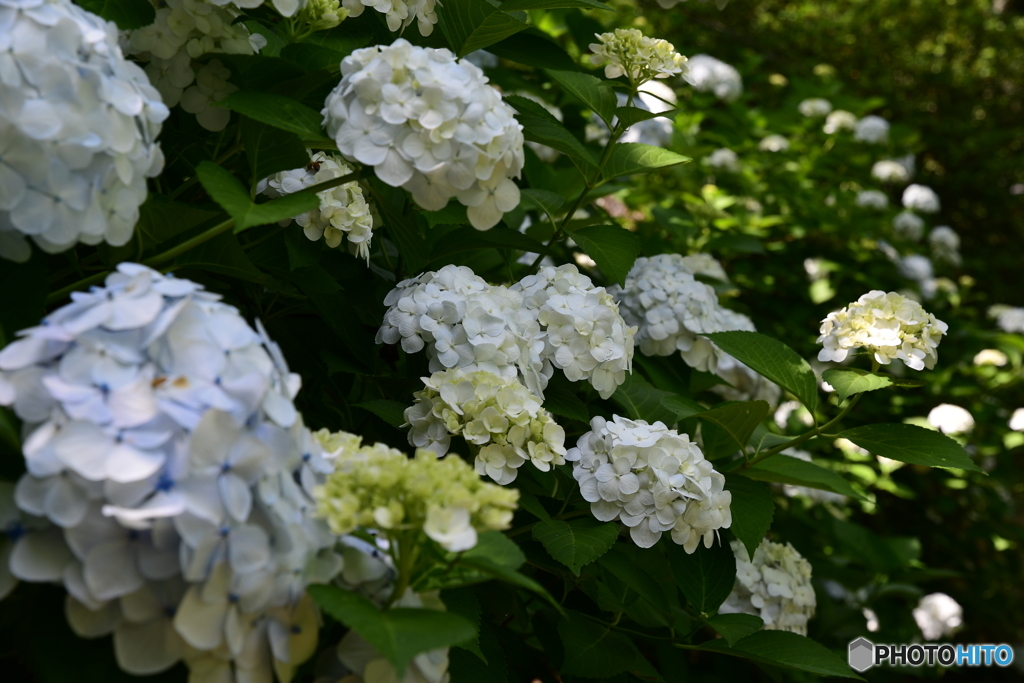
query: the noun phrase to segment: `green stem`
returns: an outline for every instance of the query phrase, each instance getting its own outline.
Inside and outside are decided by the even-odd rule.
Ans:
[[[315,194],[362,178],[362,170],[360,169],[346,175],[322,182],[308,187],[298,191],[295,193]]]
[[[739,469],[746,469],[780,452],[797,445],[822,434],[837,423],[850,412],[860,399],[863,394],[856,394],[847,404],[836,417],[823,425],[819,426],[814,429],[787,442],[769,450],[751,459]]]

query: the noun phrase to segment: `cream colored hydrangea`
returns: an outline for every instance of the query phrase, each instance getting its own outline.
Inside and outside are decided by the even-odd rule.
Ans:
[[[476,545],[478,532],[508,528],[518,501],[519,492],[482,481],[466,462],[456,457],[439,459],[436,453],[421,448],[411,460],[402,452],[379,443],[363,447],[360,437],[342,432],[336,433],[321,430],[314,435],[336,464],[325,484],[314,489],[318,512],[327,522],[334,533],[346,534],[360,527],[376,529],[386,536],[393,532],[421,529],[426,535],[451,552],[464,551]]]
[[[896,358],[914,370],[932,369],[937,361],[937,347],[948,328],[947,324],[925,311],[920,304],[898,293],[873,290],[841,310],[830,313],[822,322],[818,342],[824,345],[817,358],[821,361],[844,361],[851,351],[862,348],[872,353],[875,360],[882,365],[888,365]]]
[[[736,581],[732,592],[719,609],[719,614],[743,613],[761,616],[766,630],[783,630],[806,636],[808,620],[815,614],[816,598],[811,582],[812,566],[789,544],[782,544],[764,540],[757,548],[751,561],[745,546],[739,541],[733,540],[731,546],[736,557],[737,571]]]
[[[599,42],[589,45],[592,52],[591,61],[598,65],[605,63],[605,76],[610,79],[625,75],[635,87],[654,78],[665,78],[678,75],[685,75],[688,70],[685,57],[676,52],[673,45],[666,40],[647,37],[638,29],[617,29],[614,31],[601,34],[595,34]]]
[[[488,476],[499,484],[508,484],[515,480],[518,468],[528,460],[540,471],[549,471],[551,466],[565,463],[564,430],[541,406],[541,402],[517,379],[506,379],[486,371],[468,372],[453,367],[424,379],[425,389],[415,394],[416,403],[405,411],[405,419],[411,426],[409,441],[414,446],[431,450],[442,456],[448,451],[451,435],[462,435],[466,441],[477,448],[475,466],[478,474]]]
[[[352,181],[317,193],[321,207],[294,217],[295,222],[302,227],[307,238],[313,241],[323,238],[329,247],[338,247],[346,237],[352,254],[368,261],[373,228],[376,221],[358,181]],[[319,152],[311,155],[311,162],[306,167],[280,172],[261,181],[257,187],[258,191],[272,197],[287,195],[311,186],[350,174],[354,171],[340,156]]]

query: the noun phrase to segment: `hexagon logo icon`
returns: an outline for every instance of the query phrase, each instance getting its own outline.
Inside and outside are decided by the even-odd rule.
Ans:
[[[849,643],[848,659],[848,663],[851,668],[860,673],[865,671],[873,666],[874,654],[874,644],[862,637]]]

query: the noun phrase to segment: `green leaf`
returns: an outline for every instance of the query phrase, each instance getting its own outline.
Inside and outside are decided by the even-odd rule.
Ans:
[[[701,542],[692,554],[687,554],[683,547],[673,543],[666,546],[668,550],[667,554],[675,582],[682,591],[692,608],[700,615],[708,616],[713,615],[731,592],[735,583],[736,569],[735,557],[728,543],[715,543],[709,548],[705,548]]]
[[[665,609],[669,603],[662,587],[656,579],[646,571],[643,564],[634,561],[623,551],[614,547],[598,560],[599,564],[636,593],[660,609]]]
[[[476,638],[477,630],[466,618],[451,613],[427,609],[394,608],[381,612],[373,602],[357,593],[329,585],[312,585],[308,590],[315,602],[333,618],[354,630],[394,665],[399,678],[403,677],[407,663],[419,653],[458,644]]]
[[[480,231],[470,227],[455,230],[436,243],[430,255],[431,262],[462,252],[499,248],[553,255],[552,251],[545,245],[516,230],[496,227],[486,231]]]
[[[458,57],[462,57],[470,52],[487,47],[529,27],[527,23],[499,9],[497,5],[486,0],[444,0],[443,4],[438,3],[437,12],[440,27],[451,47]]]
[[[489,576],[510,584],[530,591],[541,597],[559,612],[564,611],[561,606],[544,587],[532,579],[506,566],[500,565],[484,557],[475,556],[468,559],[464,557],[459,560],[459,564],[469,567]]]
[[[731,648],[737,641],[758,631],[763,627],[763,620],[758,616],[747,614],[734,613],[732,614],[720,614],[708,619],[708,623],[727,641]]]
[[[764,538],[771,525],[774,513],[774,500],[768,485],[734,473],[726,473],[725,487],[732,495],[731,505],[732,523],[730,529],[734,536],[744,544],[751,558]]]
[[[813,413],[818,404],[818,389],[815,375],[806,361],[790,348],[778,340],[755,332],[741,331],[731,331],[704,335],[724,351],[735,357],[763,376],[791,392]]]
[[[307,71],[314,71],[325,69],[334,72],[340,71],[340,62],[355,50],[368,45],[373,36],[370,32],[338,36],[330,32],[318,32],[306,38],[300,43],[293,43],[284,47],[281,52],[281,57]]]
[[[428,252],[425,241],[414,217],[404,210],[407,204],[405,192],[400,189],[388,186],[374,177],[368,181],[371,192],[383,217],[384,228],[387,234],[396,245],[408,272],[419,273],[426,264]]]
[[[500,6],[503,11],[542,9],[574,8],[585,9],[601,9],[611,11],[616,11],[611,7],[596,0],[507,0]]]
[[[716,652],[725,652],[750,659],[763,664],[775,665],[822,675],[830,675],[861,680],[846,664],[829,650],[811,639],[787,631],[771,630],[762,630],[738,640],[732,647],[726,646],[720,639],[702,645],[701,649]]]
[[[490,531],[479,534],[477,545],[462,554],[462,560],[473,561],[477,558],[484,558],[499,566],[506,567],[513,570],[519,568],[527,559],[517,544],[499,531]]]
[[[571,70],[579,67],[564,49],[550,39],[548,35],[540,32],[535,29],[531,29],[514,35],[488,47],[487,50],[498,57],[536,68],[555,68],[565,70]]]
[[[565,658],[560,671],[563,673],[604,680],[612,676],[629,670],[640,655],[632,641],[623,635],[581,613],[570,612],[558,623],[558,632],[564,646]]]
[[[614,225],[597,225],[573,231],[571,237],[597,264],[609,280],[623,284],[639,253],[640,243],[636,235],[629,231]]]
[[[706,412],[705,407],[690,398],[676,395],[669,395],[663,399],[663,406],[667,409],[675,413],[676,418],[680,420],[688,418]]]
[[[603,177],[607,180],[623,176],[639,173],[646,173],[659,169],[690,162],[689,158],[668,150],[640,143],[620,143],[614,147],[605,166],[602,170]]]
[[[547,74],[558,83],[567,92],[601,117],[610,126],[615,115],[617,99],[613,90],[607,82],[592,75],[573,71],[546,70]]]
[[[326,140],[321,124],[323,117],[318,112],[295,100],[285,96],[267,92],[238,90],[217,103],[250,118],[282,130],[296,134],[304,140]]]
[[[590,416],[586,404],[573,393],[565,387],[556,385],[550,385],[544,389],[543,408],[554,414],[579,421],[585,424],[589,424]]]
[[[566,154],[580,168],[597,167],[597,162],[593,155],[574,135],[552,116],[542,117],[523,114],[517,118],[523,127],[523,135],[526,140],[542,144]],[[508,96],[507,101],[514,98]],[[579,166],[584,163],[584,167]]]
[[[429,227],[433,228],[439,225],[468,225],[469,221],[466,210],[466,207],[457,201],[452,200],[443,208],[437,211],[422,212],[423,217],[426,219]]]
[[[672,393],[654,388],[637,371],[627,375],[625,382],[618,387],[613,395],[612,400],[623,408],[631,419],[641,419],[651,423],[659,420],[670,426],[676,422],[676,414],[662,403],[669,397],[674,396]]]
[[[864,500],[864,496],[855,491],[846,480],[836,473],[809,462],[782,454],[776,454],[742,471],[744,475],[755,480],[789,484],[827,490],[844,495]]]
[[[404,415],[404,411],[408,407],[397,401],[380,399],[354,404],[355,407],[363,408],[379,417],[391,426],[400,427],[406,422]]]
[[[730,453],[746,447],[755,429],[769,413],[771,409],[767,402],[759,400],[755,401],[730,403],[699,414],[696,416],[719,427],[731,438]]]
[[[197,166],[196,173],[202,186],[209,194],[235,221],[234,231],[237,233],[254,226],[274,223],[319,207],[319,200],[315,195],[298,193],[285,196],[263,204],[256,204],[251,201],[249,194],[229,171],[210,161],[203,161]]]
[[[441,591],[440,597],[448,612],[463,617],[472,624],[478,631],[475,637],[454,646],[470,651],[486,664],[488,659],[481,650],[479,642],[479,632],[481,621],[481,608],[477,598],[470,588],[464,587]]]
[[[297,135],[283,131],[268,125],[243,116],[241,120],[241,138],[251,172],[251,184],[254,188],[259,180],[281,171],[301,168],[309,164],[310,158],[302,141]]]
[[[521,190],[521,200],[524,204],[535,207],[547,214],[553,217],[561,210],[565,203],[565,199],[559,194],[541,189],[527,188]]]
[[[657,113],[636,107],[623,106],[615,108],[615,115],[623,126],[627,128],[637,123],[659,117],[672,119],[679,111],[674,109]]]
[[[114,23],[123,31],[142,28],[154,23],[156,15],[154,7],[149,3],[136,0],[76,0],[76,4],[86,10]]]
[[[955,468],[973,471],[983,471],[955,440],[939,432],[908,424],[872,424],[844,431],[839,435],[876,455],[907,463],[934,467]]]
[[[226,232],[188,251],[176,259],[173,266],[176,271],[192,268],[220,274],[262,284],[268,279],[249,259],[235,235]]]
[[[835,388],[838,398],[842,401],[854,394],[885,388],[893,385],[892,379],[886,376],[867,372],[862,370],[850,368],[835,368],[826,370],[822,373],[823,379]]]
[[[140,208],[140,215],[137,230],[144,239],[144,247],[148,249],[223,214],[211,205],[207,208],[191,203],[176,202],[163,195],[150,192],[145,203]]]
[[[578,577],[580,568],[596,560],[610,549],[618,537],[618,523],[601,523],[590,517],[583,517],[567,521],[551,519],[538,523],[533,529],[532,534],[535,539],[542,543],[551,557],[565,565]]]

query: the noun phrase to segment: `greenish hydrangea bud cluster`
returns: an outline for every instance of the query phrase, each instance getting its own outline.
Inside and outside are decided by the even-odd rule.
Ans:
[[[335,462],[335,471],[314,492],[318,511],[336,534],[346,534],[360,527],[377,529],[385,534],[421,530],[450,552],[464,551],[476,545],[478,532],[508,528],[518,501],[519,492],[482,481],[468,464],[459,458],[438,459],[436,452],[420,449],[412,460],[402,452],[379,443],[363,447],[361,437],[343,432],[321,430],[314,435]]]
[[[688,70],[685,57],[675,51],[674,46],[666,40],[647,37],[638,29],[617,29],[614,31],[601,34],[595,34],[599,42],[589,45],[592,52],[591,61],[595,64],[605,64],[605,76],[610,79],[625,75],[634,87],[655,78],[667,78],[671,76],[685,75]]]
[[[515,379],[506,379],[486,371],[469,372],[453,367],[424,378],[425,389],[415,394],[416,403],[405,411],[406,420],[411,426],[409,440],[412,445],[434,451],[440,455],[447,453],[452,435],[462,435],[467,442],[479,448],[476,455],[475,468],[479,474],[488,476],[499,484],[508,484],[515,480],[518,468],[528,460],[540,471],[549,471],[552,465],[565,464],[564,431],[525,386]]]

